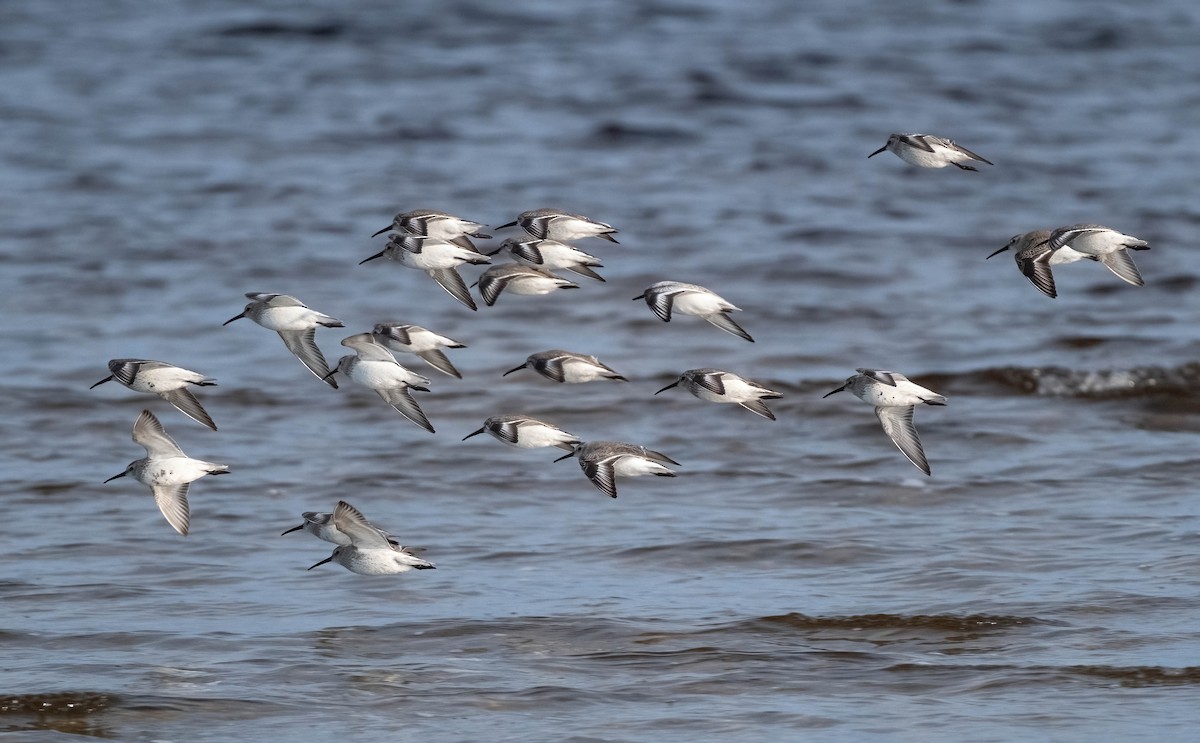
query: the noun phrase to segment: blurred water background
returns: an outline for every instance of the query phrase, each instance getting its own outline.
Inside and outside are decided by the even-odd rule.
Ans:
[[[1200,117],[1200,7],[1184,0],[901,3],[761,0],[299,2],[11,0],[0,5],[0,187],[3,409],[0,739],[53,741],[89,736],[118,740],[727,741],[1194,740],[1200,721],[1200,508],[1197,504],[1200,356],[1195,248]],[[580,243],[604,261],[606,282],[543,297],[509,296],[471,313],[420,273],[392,263],[356,264],[384,245],[369,236],[402,210],[433,207],[496,226],[546,205],[612,222],[622,244]],[[402,361],[436,378],[421,402],[438,433],[419,431],[363,388],[322,386],[270,332],[245,321],[222,327],[253,291],[290,293],[347,324],[316,336],[332,360],[341,337],[386,319],[418,323],[469,345],[451,353],[463,381]],[[552,450],[514,450],[484,436],[460,442],[490,414],[536,414],[586,438],[643,443],[682,462],[678,479],[625,479],[611,501]],[[1148,285],[1135,289],[1090,262],[1057,268],[1059,299],[1042,297],[1005,255],[983,260],[1017,232],[1097,221],[1151,242],[1136,258]],[[284,530],[342,497],[425,553],[440,569],[372,579],[329,565],[305,572],[333,546]],[[234,469],[192,486],[192,534],[175,535],[136,481],[101,482],[143,454],[129,432],[140,410],[151,408],[187,453]],[[821,400],[858,367],[895,369],[950,398],[916,417],[934,475],[926,479],[887,441],[869,407],[845,394]],[[219,378],[198,394],[221,429],[211,433],[154,398],[111,384],[88,390],[120,356],[163,360]],[[685,316],[664,325],[634,296],[661,278],[705,284],[739,306],[753,345]],[[660,388],[686,368],[733,370],[783,392],[775,422]],[[888,153],[866,160],[896,130],[947,135],[997,164],[977,172],[914,169]],[[558,386],[527,372],[500,377],[529,354],[555,347],[596,354],[632,381]]]

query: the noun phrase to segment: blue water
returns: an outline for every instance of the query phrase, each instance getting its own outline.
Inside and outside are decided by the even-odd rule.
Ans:
[[[1191,2],[946,3],[644,2],[48,3],[17,0],[0,5],[0,293],[5,299],[0,558],[1,738],[17,740],[306,740],[833,741],[1192,740],[1200,675],[1200,512],[1196,499],[1200,300],[1189,254],[1198,226],[1200,12]],[[621,245],[585,240],[608,281],[538,298],[508,295],[471,313],[418,271],[362,259],[383,248],[371,235],[400,211],[433,207],[496,226],[540,206],[559,206],[615,225]],[[322,386],[269,332],[246,321],[220,326],[244,307],[244,292],[286,292],[346,323],[316,336],[331,361],[341,338],[387,319],[421,324],[469,345],[449,352],[463,381],[401,359],[434,381],[420,400],[438,433],[421,432],[364,388]],[[552,451],[508,449],[487,436],[459,441],[491,414],[536,414],[586,438],[643,443],[680,461],[679,478],[622,479],[612,501]],[[1135,289],[1092,263],[1055,267],[1059,298],[1044,298],[997,249],[1017,232],[1097,221],[1150,242],[1136,257],[1147,286]],[[129,433],[141,409],[152,409],[186,453],[233,468],[192,485],[192,534],[175,535],[136,481],[101,482],[143,454]],[[370,579],[318,562],[333,546],[287,529],[344,498],[438,565],[437,570]],[[926,478],[889,443],[868,407],[846,394],[822,399],[858,367],[896,369],[950,399],[916,416],[934,476]],[[159,401],[110,384],[88,390],[121,357],[162,359],[218,378],[197,393],[221,429],[211,433]],[[663,278],[704,284],[736,304],[754,345],[686,316],[664,325],[634,296]],[[776,422],[660,387],[692,367],[724,367],[781,391]],[[947,135],[997,164],[977,172],[914,169],[888,153],[866,159],[897,130]],[[529,372],[500,377],[531,353],[557,347],[596,355],[632,381],[557,386]]]

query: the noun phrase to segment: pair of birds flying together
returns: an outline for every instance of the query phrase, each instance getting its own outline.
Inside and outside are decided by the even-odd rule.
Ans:
[[[1008,244],[991,254],[987,258],[1011,249],[1019,269],[1040,291],[1053,299],[1058,295],[1051,267],[1086,259],[1100,262],[1121,280],[1136,286],[1143,286],[1145,282],[1128,251],[1149,250],[1149,244],[1145,241],[1098,224],[1081,223],[1050,230],[1037,230],[1015,235]],[[978,170],[969,163],[976,162],[992,165],[990,161],[948,139],[926,134],[891,134],[885,145],[867,156],[871,157],[885,151],[891,151],[907,163],[926,168],[941,168],[953,165],[964,170]]]

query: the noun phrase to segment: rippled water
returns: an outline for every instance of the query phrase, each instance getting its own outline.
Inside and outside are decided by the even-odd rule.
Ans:
[[[1199,279],[1188,259],[1197,232],[1200,12],[1191,2],[951,3],[640,2],[45,3],[23,0],[0,5],[0,88],[5,380],[0,526],[5,667],[0,732],[16,739],[59,740],[73,734],[128,740],[332,739],[654,741],[1191,739],[1200,723],[1200,565],[1196,476]],[[606,281],[548,297],[507,296],[473,314],[415,270],[358,261],[383,247],[368,236],[401,210],[430,206],[496,225],[536,206],[561,206],[615,224],[622,244],[581,243],[604,260]],[[430,437],[353,384],[335,392],[316,381],[269,332],[246,321],[223,327],[251,291],[287,292],[347,323],[317,336],[330,357],[339,338],[383,320],[414,321],[469,344],[450,355],[466,379],[438,376],[422,404],[439,432]],[[586,438],[637,441],[681,461],[679,478],[621,480],[619,500],[603,498],[570,462],[464,435],[502,411],[543,416]],[[1091,263],[1056,268],[1060,298],[1043,298],[996,249],[1026,230],[1094,220],[1146,239],[1154,250],[1136,255],[1148,286],[1136,290]],[[439,570],[366,579],[330,565],[305,572],[330,549],[306,534],[278,534],[343,497],[426,553]],[[137,482],[100,483],[142,454],[128,432],[143,407],[154,410],[187,453],[233,467],[192,487],[192,535],[175,535]],[[926,479],[887,442],[869,408],[847,395],[820,399],[859,366],[900,370],[951,400],[916,417],[935,475]],[[219,378],[199,394],[221,429],[210,433],[165,405],[111,384],[88,391],[112,357],[160,358]],[[660,278],[703,283],[739,305],[752,345],[686,316],[664,325],[633,297]],[[685,368],[726,367],[782,391],[775,422],[659,389]],[[866,160],[893,130],[949,135],[998,164],[979,173],[913,169],[889,154]],[[556,387],[528,372],[500,377],[531,352],[560,347],[596,354],[632,381]]]

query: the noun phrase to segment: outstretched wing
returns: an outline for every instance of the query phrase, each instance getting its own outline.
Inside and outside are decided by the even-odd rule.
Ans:
[[[154,486],[152,490],[156,504],[170,525],[179,533],[186,536],[189,530],[190,520],[190,515],[187,497],[190,483],[185,482],[170,486]]]
[[[594,485],[612,498],[618,498],[615,483],[615,470],[613,460],[587,461],[581,459],[580,464],[585,474]]]
[[[1113,252],[1103,255],[1100,260],[1114,275],[1130,284],[1137,286],[1143,286],[1144,282],[1131,256],[1124,247]]]
[[[329,384],[336,389],[338,386],[336,382],[330,375],[330,370],[326,361],[315,341],[315,328],[309,328],[304,330],[278,332],[286,347],[316,376]]]
[[[217,427],[212,419],[192,393],[186,388],[182,388],[160,392],[160,396],[190,418],[215,431]]]
[[[434,429],[425,414],[411,395],[408,387],[376,390],[380,396],[399,412],[412,422],[432,433]]]
[[[875,408],[875,412],[887,434],[907,458],[927,475],[932,474],[913,422],[914,406],[897,407],[879,407]]]
[[[135,422],[132,436],[134,441],[146,449],[148,457],[154,459],[172,457],[182,457],[186,456],[180,448],[169,436],[157,418],[149,410],[144,410]]]

